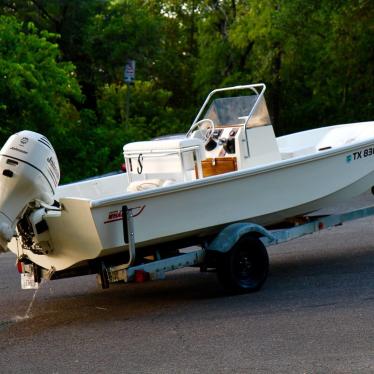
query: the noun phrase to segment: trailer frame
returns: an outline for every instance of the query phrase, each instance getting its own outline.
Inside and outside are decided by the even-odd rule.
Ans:
[[[108,283],[139,281],[161,279],[165,278],[165,273],[171,271],[185,267],[198,266],[203,270],[207,270],[208,266],[207,257],[213,254],[222,254],[230,252],[240,239],[246,236],[251,236],[260,240],[265,247],[276,245],[327,229],[342,225],[344,223],[367,217],[374,216],[374,206],[370,206],[339,214],[307,216],[303,216],[289,223],[290,227],[269,229],[257,224],[249,222],[241,222],[230,224],[223,228],[214,238],[211,242],[198,249],[169,258],[156,260],[149,263],[132,266],[118,266],[106,269],[108,276]],[[130,246],[136,251],[134,227],[131,214],[123,215],[124,219],[124,233]],[[125,227],[131,227],[130,231]],[[304,222],[300,224],[300,219]]]
[[[108,288],[110,284],[117,283],[143,282],[149,280],[155,280],[164,279],[167,272],[186,267],[200,267],[200,271],[205,271],[209,268],[216,268],[219,280],[230,293],[254,292],[260,289],[267,278],[269,263],[266,248],[275,245],[338,226],[344,223],[367,217],[374,216],[374,206],[365,207],[343,213],[322,215],[308,215],[294,218],[288,221],[285,227],[275,227],[267,228],[252,222],[238,222],[227,225],[217,234],[199,247],[184,249],[178,255],[165,258],[158,256],[153,260],[143,263],[135,263],[136,253],[136,234],[134,226],[132,210],[123,205],[122,212],[124,243],[129,245],[129,258],[124,264],[113,266],[107,266],[103,261],[97,272],[97,282],[103,288]],[[263,267],[261,275],[251,286],[236,281],[237,274],[230,274],[235,267],[228,264],[236,260],[230,257],[244,241],[249,239],[252,247],[257,247],[260,252],[265,248],[266,254],[262,253],[262,261],[259,265]],[[27,261],[22,262],[21,285],[23,289],[33,289],[38,288],[39,282],[43,279],[60,279],[59,275],[50,270],[43,269],[32,263]],[[250,254],[250,248],[246,256]]]

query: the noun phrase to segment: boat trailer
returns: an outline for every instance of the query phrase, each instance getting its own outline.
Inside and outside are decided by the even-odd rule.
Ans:
[[[163,258],[159,255],[145,263],[136,263],[136,235],[134,226],[132,210],[123,205],[122,214],[124,241],[129,247],[128,261],[122,265],[108,266],[103,262],[97,272],[97,282],[104,289],[108,288],[110,284],[135,282],[139,283],[150,280],[157,280],[164,279],[167,272],[186,267],[200,267],[201,272],[216,268],[218,279],[228,294],[248,293],[259,290],[266,280],[269,269],[269,259],[266,247],[282,243],[340,225],[344,223],[374,215],[374,206],[359,209],[340,214],[326,215],[304,216],[289,222],[286,228],[266,228],[258,224],[247,222],[232,223],[226,226],[208,242],[201,246],[188,248],[171,257]],[[21,273],[21,285],[23,289],[33,289],[37,288],[42,279],[57,279],[62,278],[51,269],[47,271],[34,264],[30,264],[19,259],[18,268]],[[73,274],[72,276],[85,274]]]

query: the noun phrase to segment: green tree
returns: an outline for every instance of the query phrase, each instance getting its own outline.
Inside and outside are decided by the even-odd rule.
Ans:
[[[56,36],[44,31],[39,32],[31,22],[26,25],[19,22],[13,17],[0,16],[0,89],[1,133],[3,137],[21,129],[29,129],[39,131],[47,135],[56,128],[62,132],[67,122],[76,121],[79,115],[71,101],[82,99],[78,83],[75,78],[74,67],[71,63],[58,62],[59,54],[58,46],[53,42]]]
[[[268,87],[267,97],[274,122],[278,133],[287,132],[330,124],[372,119],[374,98],[372,93],[373,77],[373,35],[374,3],[369,1],[334,2],[323,0],[317,2],[266,0],[260,2],[252,0],[242,1],[220,0],[222,1],[207,1],[210,10],[201,15],[198,38],[199,52],[199,64],[195,78],[197,87],[201,87],[203,91],[208,91],[208,87],[238,83],[264,81]]]
[[[159,136],[182,131],[183,125],[178,119],[177,113],[168,105],[170,92],[155,87],[155,83],[143,81],[136,81],[134,86],[130,87],[123,84],[109,84],[102,87],[98,93],[98,124],[94,130],[93,137],[95,140],[95,165],[97,165],[96,173],[102,173],[109,170],[116,170],[123,161],[122,149],[123,145],[129,142],[145,140]],[[129,93],[130,95],[130,117],[127,119],[126,107]]]
[[[153,78],[149,73],[157,55],[160,47],[160,22],[158,18],[153,16],[147,9],[145,5],[145,1],[138,0],[130,1],[117,1],[111,0],[106,2],[104,7],[91,19],[91,23],[87,30],[87,36],[85,48],[91,59],[98,87],[103,84],[112,83],[118,83],[123,81],[123,69],[128,59],[135,59],[137,63],[137,79],[144,80],[150,80]]]
[[[71,180],[116,169],[122,160],[122,145],[129,141],[145,139],[170,132],[185,132],[206,94],[217,87],[263,81],[269,87],[266,95],[277,134],[323,125],[372,119],[374,114],[374,94],[372,90],[374,75],[373,35],[374,3],[369,0],[332,1],[274,0],[187,0],[183,1],[171,0],[0,0],[0,14],[7,15],[1,22],[0,65],[0,109],[2,116],[1,136],[25,127],[44,132],[56,146],[63,167],[64,181]],[[128,58],[137,60],[136,85],[130,88],[130,119],[126,115],[126,99],[129,89],[123,82],[123,67]]]
[[[161,2],[156,0],[151,0],[147,2],[150,12],[160,20],[160,45],[155,63],[152,67],[152,75],[156,78],[157,86],[161,88],[166,89],[172,93],[169,100],[169,105],[182,111],[186,124],[190,123],[196,110],[197,103],[193,79],[196,69],[198,48],[197,47],[197,27],[203,4],[203,0],[190,0],[181,2],[177,0],[166,0]]]
[[[84,106],[95,110],[95,87],[94,78],[95,78],[93,61],[86,48],[88,27],[91,25],[92,19],[103,8],[106,3],[101,0],[27,0],[0,0],[0,12],[5,15],[11,15],[15,17],[26,24],[30,22],[34,23],[39,30],[45,30],[59,36],[55,41],[58,45],[60,50],[60,54],[59,59],[73,63],[76,68],[76,74],[85,97]],[[74,104],[79,108],[83,107],[79,101]]]
[[[54,145],[62,166],[62,172],[69,180],[73,173],[73,169],[65,167],[66,157],[79,148],[80,142],[75,136],[80,124],[80,115],[72,102],[83,100],[75,75],[74,66],[70,63],[58,61],[60,54],[58,45],[54,42],[57,36],[44,31],[39,32],[32,23],[24,24],[9,16],[0,16],[0,110],[1,118],[0,135],[2,143],[13,133],[20,130],[27,129],[39,132],[47,136]]]

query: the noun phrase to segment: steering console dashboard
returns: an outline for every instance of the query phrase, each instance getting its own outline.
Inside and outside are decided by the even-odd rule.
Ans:
[[[206,149],[210,157],[223,157],[227,154],[228,155],[234,155],[236,152],[235,140],[239,132],[239,128],[235,127],[223,127],[221,128],[215,128],[210,140],[206,145]]]

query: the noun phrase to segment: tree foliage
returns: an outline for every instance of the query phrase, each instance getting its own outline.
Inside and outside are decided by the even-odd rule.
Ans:
[[[44,31],[39,32],[31,22],[24,26],[13,17],[0,16],[0,74],[1,78],[0,85],[0,95],[2,124],[1,129],[3,134],[25,128],[42,131],[48,134],[54,126],[62,131],[68,121],[74,121],[79,115],[71,102],[81,100],[81,95],[78,83],[75,77],[74,66],[68,62],[57,62],[60,54],[58,46],[54,41],[57,36]]]
[[[11,133],[27,127],[47,135],[56,148],[62,167],[64,182],[117,169],[122,160],[122,145],[131,141],[150,138],[173,132],[185,132],[207,93],[214,88],[234,84],[265,82],[268,88],[267,97],[275,128],[278,134],[331,124],[372,120],[374,112],[374,49],[374,3],[369,0],[330,1],[276,0],[188,0],[184,1],[170,0],[0,0],[0,102],[1,122],[0,139],[3,143]],[[123,69],[127,59],[135,59],[137,68],[135,85],[127,86],[123,81]]]

